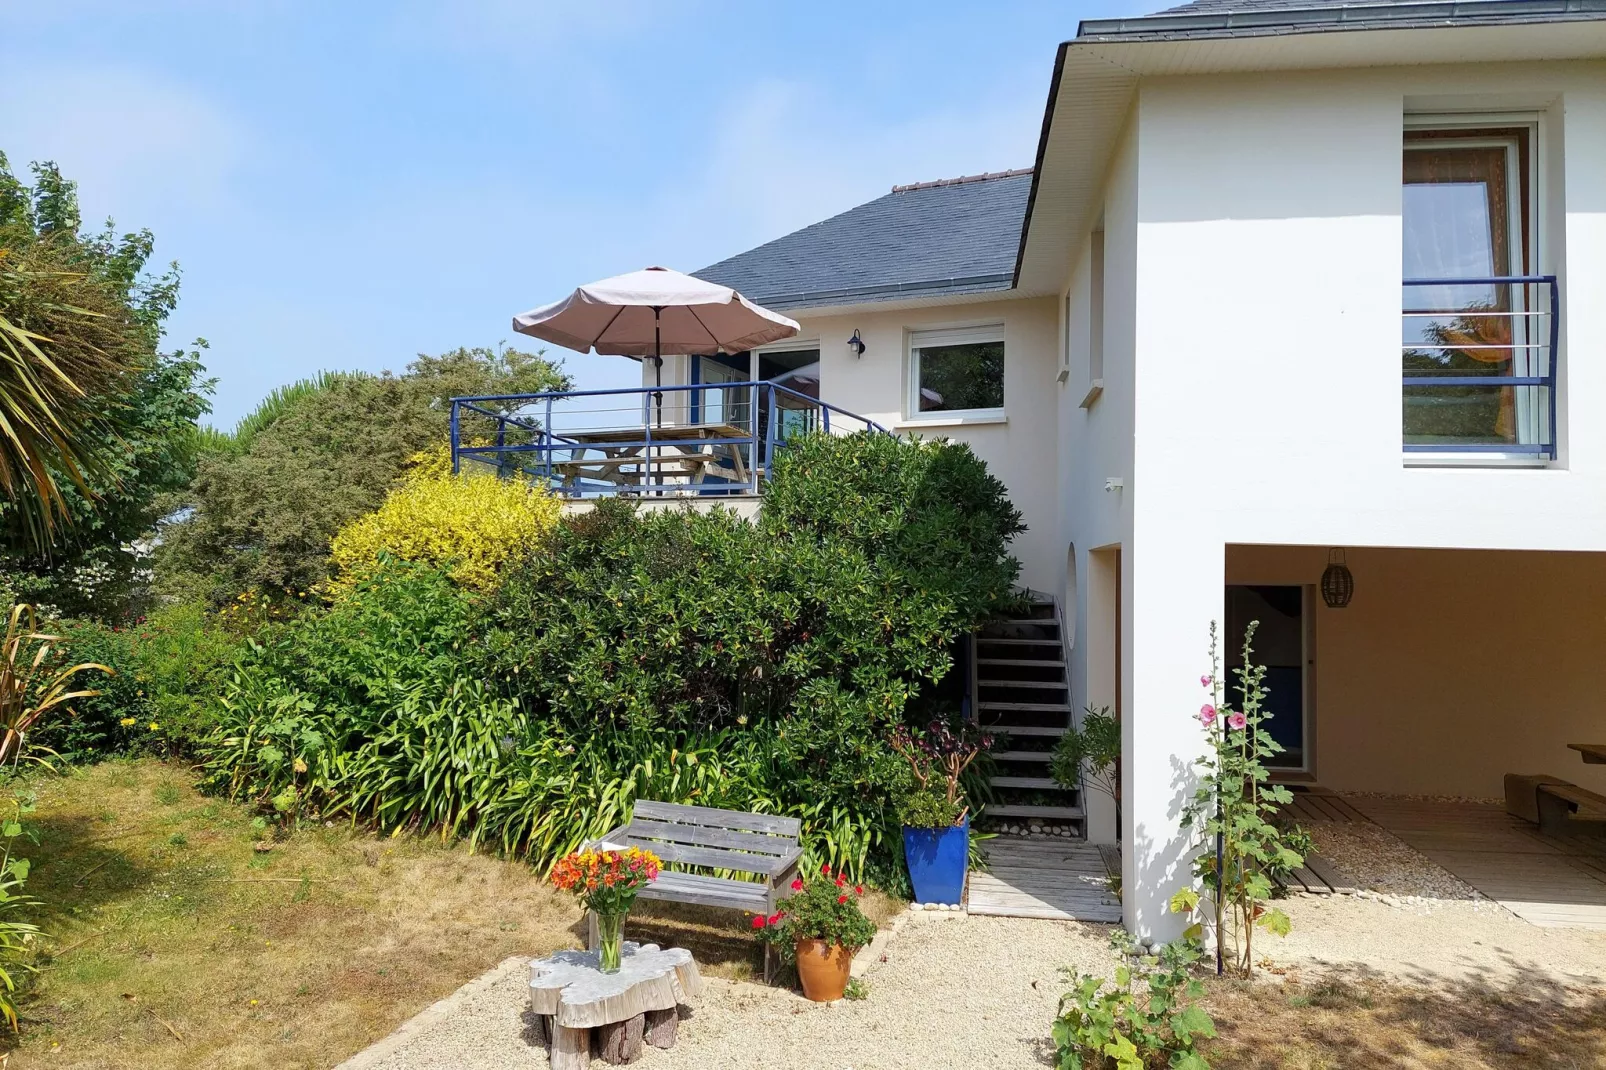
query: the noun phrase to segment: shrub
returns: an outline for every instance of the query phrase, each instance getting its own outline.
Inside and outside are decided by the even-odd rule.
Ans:
[[[1091,975],[1081,975],[1073,989],[1062,997],[1058,1016],[1052,1029],[1060,1070],[1137,1070],[1166,1067],[1176,1070],[1209,1070],[1209,1063],[1196,1047],[1198,1040],[1217,1035],[1211,1016],[1193,1001],[1204,995],[1203,985],[1190,973],[1202,955],[1197,940],[1180,940],[1160,947],[1155,955],[1143,954],[1126,931],[1117,929],[1112,935],[1111,945],[1133,964],[1118,967],[1113,987]]]
[[[1092,786],[1110,796],[1116,805],[1116,827],[1118,836],[1121,825],[1119,768],[1121,752],[1121,725],[1109,707],[1093,708],[1088,706],[1079,725],[1072,726],[1055,745],[1050,762],[1050,774],[1057,784],[1069,790],[1080,790],[1085,786]]]
[[[945,827],[958,823],[968,809],[962,789],[962,779],[975,761],[992,747],[993,737],[971,723],[952,717],[933,720],[924,732],[915,732],[900,724],[891,733],[891,745],[908,763],[913,786],[902,810],[905,825],[928,828]],[[930,824],[945,814],[948,820]],[[933,795],[941,799],[941,807],[932,800]]]
[[[218,710],[221,691],[242,645],[225,618],[193,603],[166,607],[126,627],[79,620],[63,625],[64,644],[71,659],[106,664],[114,673],[96,683],[96,694],[74,700],[69,714],[46,726],[41,741],[71,761],[113,754],[190,752],[210,731]]]
[[[492,591],[504,567],[528,555],[557,521],[562,506],[548,493],[522,481],[499,479],[490,474],[456,475],[451,472],[449,448],[441,447],[415,455],[413,468],[376,511],[356,519],[334,536],[330,555],[339,572],[332,584],[339,590],[349,589],[356,577],[371,572],[384,552],[403,560],[446,567],[455,581],[475,591]]]
[[[967,449],[886,439],[803,440],[772,481],[792,527],[750,523],[726,511],[637,513],[625,500],[605,500],[501,561],[489,596],[455,583],[449,542],[425,562],[377,552],[331,607],[263,628],[225,688],[221,727],[203,748],[209,784],[278,814],[344,815],[385,828],[434,828],[526,856],[543,870],[584,841],[622,823],[636,797],[797,816],[811,860],[899,886],[902,863],[893,797],[908,777],[887,738],[952,670],[952,643],[982,620],[1017,572],[1006,543],[1020,525],[997,484]],[[811,488],[849,477],[863,463],[887,473],[896,486],[880,495],[877,516],[834,518],[815,511],[862,507],[862,502]],[[901,494],[924,504],[920,513],[905,507],[892,523],[884,513]],[[498,494],[527,494],[515,486],[486,484]]]

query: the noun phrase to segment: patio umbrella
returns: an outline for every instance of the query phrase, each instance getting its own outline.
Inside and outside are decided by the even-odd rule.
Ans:
[[[579,287],[565,299],[513,317],[513,330],[575,350],[654,359],[657,385],[660,386],[663,355],[735,353],[793,336],[801,329],[796,321],[756,305],[732,289],[662,267],[651,267]],[[662,393],[654,394],[661,421]]]

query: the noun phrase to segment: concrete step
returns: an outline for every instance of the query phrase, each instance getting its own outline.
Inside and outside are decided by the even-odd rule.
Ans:
[[[991,701],[980,701],[977,705],[979,710],[1050,712],[1062,712],[1069,713],[1072,708],[1066,703],[1034,703]]]
[[[1011,750],[1007,751],[992,752],[991,757],[999,761],[1037,762],[1050,762],[1053,751],[1027,751]]]
[[[975,662],[979,665],[1043,668],[1064,668],[1066,663],[1062,660],[1046,660],[991,658],[977,658]]]
[[[1068,730],[1065,726],[1016,726],[1000,724],[979,726],[986,732],[1016,736],[1056,737],[1065,735]]]

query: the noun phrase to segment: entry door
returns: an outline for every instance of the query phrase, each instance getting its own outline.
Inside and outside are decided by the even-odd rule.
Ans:
[[[1263,685],[1268,693],[1262,704],[1271,717],[1263,727],[1284,750],[1266,762],[1268,768],[1289,771],[1310,771],[1308,737],[1311,727],[1309,671],[1312,660],[1307,626],[1309,597],[1307,587],[1296,585],[1228,585],[1226,589],[1226,622],[1224,661],[1230,702],[1238,706],[1242,699],[1237,670],[1243,666],[1242,645],[1248,623],[1258,621],[1251,658],[1267,669]]]

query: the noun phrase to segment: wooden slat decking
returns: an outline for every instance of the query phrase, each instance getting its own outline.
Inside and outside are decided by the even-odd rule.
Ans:
[[[1606,930],[1606,840],[1543,835],[1536,826],[1505,813],[1501,805],[1353,796],[1347,800],[1360,812],[1439,865],[1532,924],[1548,927],[1577,927]]]
[[[989,863],[989,872],[973,871],[969,878],[968,911],[973,914],[1115,923],[1121,920],[1120,902],[1108,891],[1105,861],[1098,846],[1076,841],[1067,842],[1001,836],[988,841],[985,847]]]

